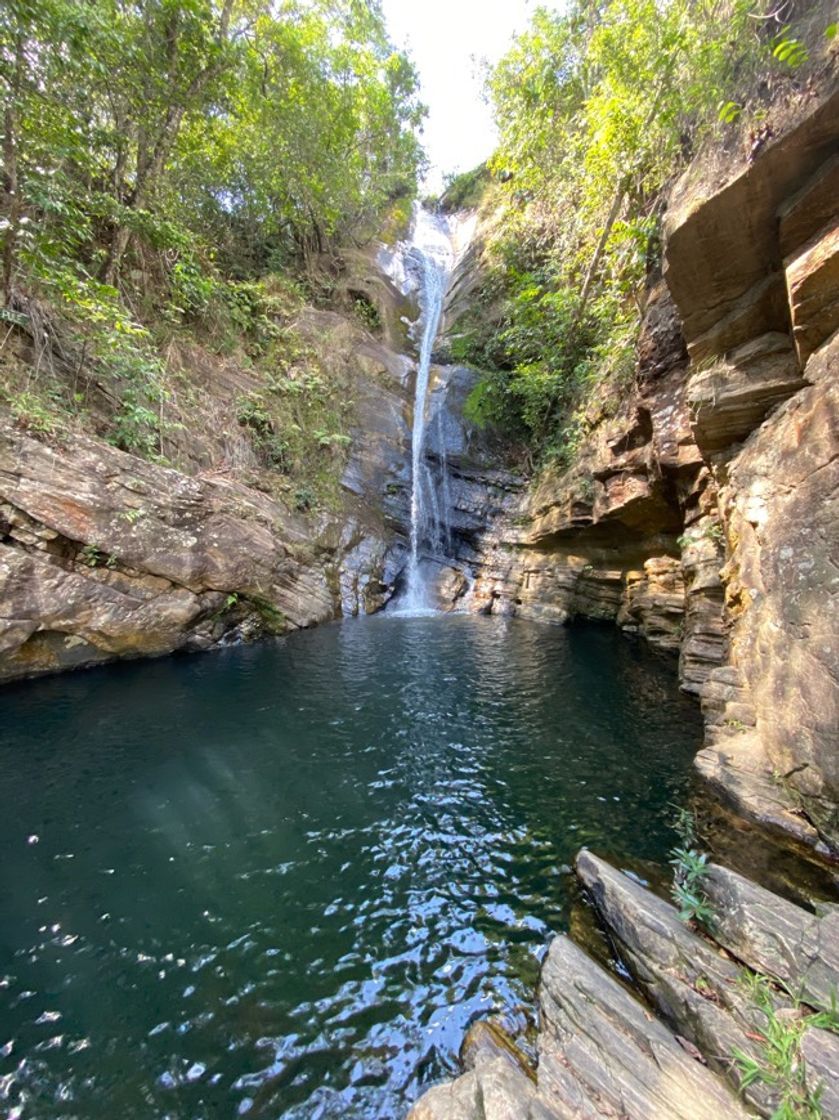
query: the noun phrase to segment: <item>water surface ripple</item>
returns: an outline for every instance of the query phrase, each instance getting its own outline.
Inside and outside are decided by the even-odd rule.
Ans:
[[[677,692],[672,668],[609,630],[555,628],[480,618],[380,618],[319,628],[278,642],[202,656],[123,665],[7,688],[0,696],[0,835],[4,856],[0,870],[0,1113],[40,1120],[275,1118],[399,1118],[423,1086],[451,1068],[465,1026],[481,1013],[528,1004],[549,930],[568,926],[568,863],[583,842],[614,855],[661,861],[672,841],[667,803],[683,793],[699,736],[698,713]]]

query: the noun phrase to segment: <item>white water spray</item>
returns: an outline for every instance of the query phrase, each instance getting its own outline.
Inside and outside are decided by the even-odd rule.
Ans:
[[[474,227],[474,218],[464,221],[462,217],[435,214],[416,204],[409,241],[399,244],[396,252],[387,262],[388,271],[405,292],[413,290],[418,293],[420,315],[415,328],[420,330],[412,432],[412,461],[410,519],[410,552],[406,574],[406,589],[398,607],[405,613],[422,613],[432,610],[422,564],[423,555],[440,556],[450,540],[448,524],[448,486],[445,477],[439,494],[425,457],[428,392],[433,349],[453,268]]]

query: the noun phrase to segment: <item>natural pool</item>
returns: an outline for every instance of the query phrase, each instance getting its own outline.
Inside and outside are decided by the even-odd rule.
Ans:
[[[0,843],[0,1113],[40,1120],[365,1117],[398,1120],[422,1087],[450,1068],[467,1023],[482,1012],[528,1003],[549,930],[568,925],[569,879],[563,871],[583,842],[614,856],[663,861],[673,841],[669,803],[684,795],[701,730],[697,708],[678,694],[673,667],[608,628],[557,628],[476,617],[402,618],[382,616],[294,635],[282,641],[208,655],[118,666],[8,687],[0,693]]]

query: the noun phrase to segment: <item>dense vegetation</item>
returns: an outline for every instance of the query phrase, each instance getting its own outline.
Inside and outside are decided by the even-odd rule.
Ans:
[[[414,69],[388,40],[378,3],[345,0],[9,0],[0,7],[0,95],[2,99],[3,171],[1,197],[3,349],[0,353],[0,397],[22,426],[51,432],[70,414],[108,414],[104,433],[124,449],[161,456],[163,403],[170,392],[166,354],[171,339],[188,336],[221,353],[239,347],[244,361],[262,362],[277,393],[302,347],[289,325],[302,298],[299,280],[316,254],[376,226],[393,200],[413,197],[422,156],[416,133],[423,115]],[[239,402],[240,422],[253,433],[268,462],[281,468],[289,455],[288,441],[277,439],[262,396]],[[314,428],[323,411],[323,384],[312,369],[294,381],[295,410]],[[14,369],[14,343],[26,339],[26,378]],[[317,433],[320,441],[340,438],[326,427]]]
[[[504,212],[489,246],[491,270],[475,308],[460,321],[454,356],[480,366],[487,374],[469,402],[474,418],[495,420],[520,437],[536,461],[569,459],[588,422],[587,405],[593,385],[608,377],[623,385],[634,373],[634,348],[648,280],[660,258],[659,227],[667,188],[708,133],[730,129],[747,106],[751,126],[759,128],[761,105],[807,56],[797,32],[791,3],[762,10],[751,0],[574,0],[563,14],[538,10],[530,26],[489,76],[488,86],[500,129],[501,143],[490,165],[495,178],[491,203]],[[474,175],[451,183],[448,193],[459,196],[474,188]]]

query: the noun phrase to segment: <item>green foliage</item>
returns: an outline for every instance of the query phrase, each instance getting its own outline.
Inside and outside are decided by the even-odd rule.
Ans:
[[[702,887],[702,882],[708,871],[708,855],[698,852],[695,819],[692,813],[684,808],[678,808],[674,826],[682,841],[681,845],[672,850],[670,863],[675,868],[672,895],[679,909],[679,918],[685,922],[695,922],[709,929],[713,927],[715,917],[713,909]]]
[[[789,34],[791,28],[787,26],[778,34],[772,54],[776,59],[794,69],[800,66],[809,59],[809,51],[805,44],[799,39]]]
[[[274,419],[265,398],[257,393],[250,393],[237,400],[237,419],[240,425],[249,429],[255,445],[263,453],[268,465],[282,469],[288,467],[287,454],[287,446],[276,428]]]
[[[728,124],[733,123],[742,113],[742,105],[734,101],[729,100],[727,101],[721,101],[718,108],[718,119],[722,122]]]
[[[758,1081],[770,1086],[777,1096],[777,1106],[771,1120],[820,1120],[823,1114],[819,1102],[820,1090],[807,1085],[805,1064],[800,1055],[801,1042],[808,1029],[816,1028],[839,1032],[839,1017],[837,1013],[835,995],[830,1008],[814,1011],[804,1005],[798,996],[784,988],[784,992],[793,1006],[780,1009],[773,984],[767,977],[744,970],[740,980],[760,1020],[761,1054],[757,1057],[738,1048],[732,1056],[739,1073],[741,1093]]]
[[[561,13],[538,8],[526,30],[488,77],[488,89],[500,130],[500,145],[489,165],[504,212],[489,246],[491,291],[484,304],[457,324],[453,356],[488,372],[483,385],[473,393],[468,409],[475,420],[493,421],[530,444],[536,460],[568,460],[586,425],[585,404],[599,381],[614,380],[617,390],[631,378],[645,285],[660,256],[660,224],[665,188],[695,150],[702,137],[742,116],[757,76],[777,65],[800,65],[804,58],[799,40],[789,28],[773,39],[771,13],[764,16],[751,0],[669,0],[572,0]]]
[[[378,335],[382,328],[382,322],[377,306],[362,292],[351,292],[352,308],[355,315],[361,324],[374,335]]]
[[[83,546],[77,554],[77,559],[90,568],[96,568],[103,565],[109,569],[115,568],[117,563],[117,559],[114,555],[106,553],[98,546],[92,543],[88,543]]]
[[[708,856],[692,848],[675,848],[672,853],[671,863],[675,869],[672,893],[674,900],[679,908],[679,918],[685,922],[695,922],[708,928],[712,928],[714,921],[714,912],[706,895],[701,887],[702,881],[707,872]]]
[[[33,390],[14,391],[2,390],[0,394],[7,402],[16,425],[20,429],[38,435],[52,436],[58,431],[61,422],[55,404]]]
[[[89,543],[83,546],[78,555],[78,559],[87,566],[93,568],[98,566],[104,560],[104,554],[98,546]]]
[[[294,504],[296,509],[300,512],[305,512],[311,509],[316,503],[316,497],[310,487],[299,487],[294,494]]]
[[[485,163],[469,171],[447,176],[444,182],[444,190],[440,202],[441,208],[446,212],[452,212],[462,209],[473,209],[479,205],[491,180],[487,164]]]
[[[162,458],[172,384],[164,353],[174,335],[197,336],[208,347],[258,365],[280,383],[297,360],[292,320],[305,295],[289,274],[310,264],[314,254],[358,233],[413,194],[423,159],[417,136],[424,111],[418,100],[416,75],[408,59],[389,42],[379,5],[338,0],[10,0],[0,7],[0,114],[3,132],[3,177],[0,186],[0,258],[4,323],[30,336],[39,354],[38,377],[23,389],[4,378],[0,391],[20,427],[48,436],[88,407],[117,447],[150,457]],[[239,422],[250,429],[267,464],[287,469],[286,440],[259,419],[256,404]],[[333,448],[343,433],[330,419],[313,444]],[[43,308],[42,323],[33,323],[27,307]],[[308,433],[299,431],[289,441],[304,444]]]
[[[672,804],[671,807],[675,809],[676,814],[673,826],[684,847],[694,847],[698,840],[695,815],[691,810],[683,806]]]

